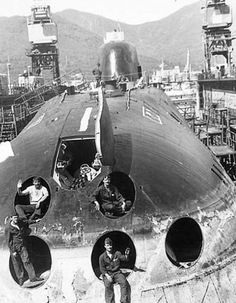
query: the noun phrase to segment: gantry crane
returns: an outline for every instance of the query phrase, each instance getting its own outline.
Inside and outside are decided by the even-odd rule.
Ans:
[[[204,0],[204,3],[202,3],[203,15],[203,24],[202,26],[204,34],[204,45],[205,67],[205,72],[207,77],[211,77],[212,71],[215,66],[214,58],[217,56],[223,56],[225,59],[224,67],[227,74],[230,75],[231,70],[232,58],[232,41],[233,39],[229,28],[232,24],[232,17],[231,6],[227,5],[225,0]],[[221,74],[225,73],[222,69]]]
[[[32,63],[32,69],[33,75],[40,75],[43,70],[51,70],[52,72],[53,79],[59,82],[60,73],[59,70],[59,53],[56,44],[58,40],[57,27],[53,21],[51,17],[51,13],[49,5],[42,4],[42,1],[35,1],[35,3],[31,9],[31,15],[27,18],[27,22],[29,42],[31,43],[31,50],[27,54],[27,56],[31,57]]]

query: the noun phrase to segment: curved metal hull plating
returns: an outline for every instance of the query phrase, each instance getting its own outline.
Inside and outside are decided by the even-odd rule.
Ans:
[[[13,155],[0,163],[0,172],[1,210],[0,214],[2,247],[0,251],[1,283],[0,294],[1,302],[95,302],[104,302],[104,285],[98,276],[94,257],[101,248],[95,248],[99,239],[108,233],[127,235],[133,244],[132,255],[133,265],[128,270],[132,271],[128,278],[131,288],[131,302],[215,302],[235,302],[235,233],[236,229],[235,214],[235,190],[234,185],[210,151],[195,137],[175,108],[170,105],[166,96],[157,89],[144,89],[131,92],[130,98],[126,95],[114,98],[106,98],[100,95],[101,107],[87,95],[78,95],[66,96],[65,101],[60,104],[60,96],[48,101],[30,124],[11,144]],[[9,254],[4,243],[4,219],[10,213],[14,202],[17,182],[19,178],[25,179],[34,175],[40,175],[49,186],[51,195],[50,207],[40,223],[32,226],[32,235],[44,240],[48,244],[52,258],[52,265],[49,278],[43,286],[33,290],[21,288],[12,278],[9,268]],[[58,185],[53,177],[53,167],[59,142],[64,139],[72,140],[98,136],[98,128],[94,128],[96,123],[100,125],[98,144],[104,156],[104,171],[87,186],[80,190],[65,190]],[[122,218],[108,218],[94,208],[91,202],[91,195],[108,171],[114,174],[119,173],[129,177],[135,189],[135,196],[132,208]],[[184,219],[181,231],[188,232],[184,226],[191,219],[196,223],[202,235],[200,253],[193,261],[181,262],[177,255],[184,245],[166,240],[171,226],[183,218]],[[190,242],[193,246],[184,255],[183,259],[195,256],[195,243]],[[87,108],[91,108],[86,130],[82,121]],[[119,297],[117,286],[115,286],[116,298],[118,303]],[[104,144],[105,140],[111,140],[109,147]],[[79,220],[83,228],[76,225]]]

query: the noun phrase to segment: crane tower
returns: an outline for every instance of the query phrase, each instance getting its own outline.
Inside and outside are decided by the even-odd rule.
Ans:
[[[202,3],[203,15],[203,22],[202,26],[204,35],[204,45],[205,67],[206,76],[210,77],[212,74],[212,70],[216,65],[216,56],[223,56],[224,60],[224,65],[227,73],[230,74],[232,61],[232,39],[231,32],[229,28],[232,24],[232,15],[231,6],[227,5],[225,0],[204,0],[204,3]]]
[[[59,82],[60,73],[59,70],[59,53],[56,44],[58,40],[57,28],[56,24],[52,20],[51,15],[50,6],[42,3],[42,1],[35,1],[31,9],[31,15],[27,18],[27,22],[29,42],[31,43],[31,48],[27,55],[27,56],[31,57],[32,65],[32,71],[33,75],[40,75],[42,70],[51,70],[53,79]]]

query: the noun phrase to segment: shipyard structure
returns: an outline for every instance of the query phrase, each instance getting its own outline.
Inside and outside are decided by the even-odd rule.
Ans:
[[[233,180],[236,180],[235,174],[236,158],[235,160],[236,148],[236,88],[235,67],[232,56],[232,42],[234,38],[230,29],[233,21],[231,7],[227,4],[225,0],[207,0],[202,3],[203,19],[202,27],[203,35],[205,66],[203,71],[199,76],[198,83],[198,109],[197,107],[198,117],[194,121],[193,126],[194,130],[199,137],[213,152],[219,159],[222,164]]]
[[[190,53],[187,49],[186,65],[182,73],[177,65],[173,70],[164,70],[164,61],[160,66],[161,70],[153,72],[151,76],[144,72],[138,83],[139,87],[148,85],[163,89],[188,123],[199,139],[213,151],[232,178],[236,179],[234,168],[236,164],[236,68],[232,56],[232,42],[234,38],[230,28],[233,22],[231,9],[226,0],[203,0],[201,4],[202,16],[202,28],[204,52],[204,70],[197,72],[191,71]],[[63,86],[65,82],[59,71],[59,51],[57,47],[58,37],[57,26],[51,17],[50,5],[42,5],[38,3],[31,8],[31,15],[27,18],[28,36],[31,48],[25,53],[31,60],[31,64],[19,77],[17,86],[11,85],[10,72],[11,64],[7,63],[7,75],[0,75],[0,142],[9,141],[16,137],[23,128],[29,122],[46,100],[66,89],[68,94],[85,89],[90,89],[92,94],[96,83],[85,83],[82,73],[74,75],[69,85]],[[112,37],[120,35],[120,32],[112,32]],[[51,81],[45,83],[45,76]]]
[[[53,20],[52,21],[50,6],[36,2],[31,9],[31,15],[27,18],[28,38],[31,47],[26,51],[26,55],[31,59],[31,64],[19,75],[17,83],[12,83],[10,74],[11,70],[11,65],[9,61],[7,64],[7,74],[0,74],[0,142],[6,141],[10,141],[15,138],[24,127],[33,117],[45,101],[63,91],[63,87],[61,84],[63,77],[60,77],[59,64],[59,52],[57,46],[58,39],[57,26]]]

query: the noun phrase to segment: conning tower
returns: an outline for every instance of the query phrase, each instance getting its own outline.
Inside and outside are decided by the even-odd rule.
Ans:
[[[124,33],[120,31],[116,31],[106,33],[106,37],[104,40],[104,45],[101,46],[99,54],[99,60],[100,66],[102,73],[101,77],[107,88],[108,87],[115,88],[117,82],[121,81],[134,82],[141,77],[142,73],[140,64],[139,63],[136,48],[131,44],[125,41],[124,40]]]

